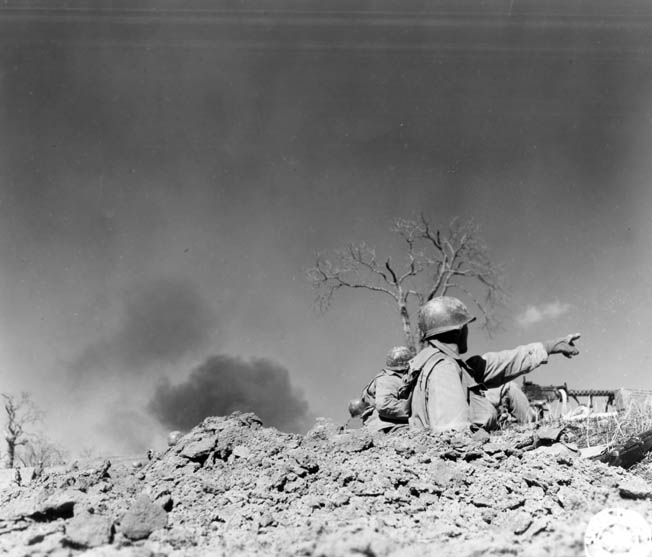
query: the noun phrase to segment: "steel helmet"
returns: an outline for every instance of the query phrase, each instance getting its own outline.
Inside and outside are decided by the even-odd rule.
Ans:
[[[405,371],[409,366],[409,362],[414,356],[414,355],[411,349],[405,346],[398,346],[391,349],[386,356],[386,369],[394,371]]]
[[[369,406],[360,398],[355,398],[357,399],[352,399],[349,403],[348,409],[350,416],[354,418],[362,415]]]
[[[475,320],[466,307],[458,298],[443,296],[433,298],[427,302],[419,309],[418,318],[418,325],[423,341],[432,337],[445,332],[460,329],[469,323]]]

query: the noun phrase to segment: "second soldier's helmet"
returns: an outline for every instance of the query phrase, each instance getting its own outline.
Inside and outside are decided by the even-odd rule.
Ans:
[[[386,360],[386,368],[393,371],[403,371],[408,369],[410,360],[414,357],[414,355],[411,349],[405,346],[398,346],[391,349],[387,355]]]
[[[353,399],[349,402],[348,409],[350,416],[353,418],[361,416],[369,407],[363,399],[357,398]]]
[[[458,298],[443,296],[433,298],[427,302],[419,309],[418,318],[418,325],[422,340],[426,340],[442,333],[460,329],[469,323],[475,320],[466,307]]]

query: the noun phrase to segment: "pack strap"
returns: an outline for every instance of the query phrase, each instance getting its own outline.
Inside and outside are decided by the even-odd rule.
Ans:
[[[398,391],[398,397],[402,399],[410,399],[413,391],[417,383],[422,370],[426,365],[430,359],[440,353],[437,349],[431,346],[428,346],[414,358],[411,360],[409,369],[402,377],[402,383]]]
[[[445,360],[447,356],[439,352],[437,352],[429,358],[424,366],[428,365],[428,369],[422,369],[419,375],[417,384],[424,395],[425,406],[424,409],[428,423],[430,423],[429,406],[429,383],[430,377],[436,366],[441,362]],[[433,360],[435,356],[439,356]]]

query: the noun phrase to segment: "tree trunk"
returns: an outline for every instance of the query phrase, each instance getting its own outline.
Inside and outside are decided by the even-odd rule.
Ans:
[[[15,439],[7,436],[6,439],[7,445],[6,464],[6,468],[13,468],[14,466],[15,454],[15,450],[16,446]]]
[[[415,345],[411,327],[409,312],[405,303],[399,303],[399,312],[402,320],[403,330],[405,338],[406,344],[411,350],[416,351],[416,347]]]

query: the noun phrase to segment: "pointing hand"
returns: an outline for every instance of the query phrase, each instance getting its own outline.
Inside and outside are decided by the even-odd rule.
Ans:
[[[579,350],[575,345],[575,341],[581,337],[581,333],[573,333],[557,339],[545,342],[544,346],[548,354],[563,354],[566,358],[571,358],[579,354]]]

